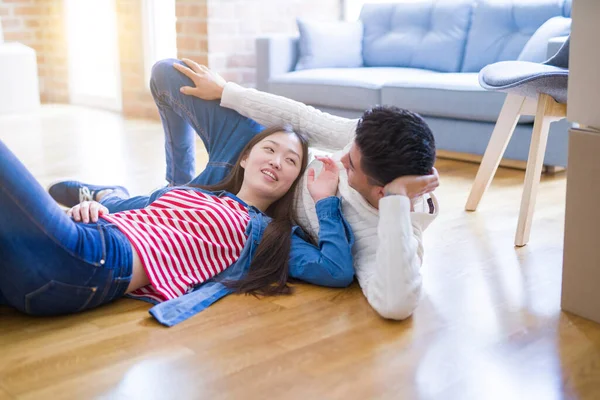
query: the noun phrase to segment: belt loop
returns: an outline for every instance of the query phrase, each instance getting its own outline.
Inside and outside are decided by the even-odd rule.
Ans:
[[[105,264],[106,260],[106,247],[104,229],[102,225],[101,224],[97,224],[96,226],[100,235],[101,239],[102,251],[102,256],[99,263],[102,267]]]

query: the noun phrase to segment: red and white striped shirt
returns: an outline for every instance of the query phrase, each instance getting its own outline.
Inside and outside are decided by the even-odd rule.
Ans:
[[[210,279],[237,261],[246,242],[245,230],[250,219],[247,209],[239,202],[227,196],[219,197],[192,190],[184,190],[176,189],[168,192],[143,209],[126,211],[101,216],[106,220],[116,225],[128,238],[137,252],[145,269],[151,284],[130,293],[131,295],[149,297],[159,301],[164,301],[178,297],[188,292],[195,286]]]

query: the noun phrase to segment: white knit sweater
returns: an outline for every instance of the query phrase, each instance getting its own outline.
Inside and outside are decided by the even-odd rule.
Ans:
[[[357,192],[349,186],[346,171],[340,163],[340,178],[338,195],[342,197],[342,212],[352,227],[356,240],[353,250],[354,262],[357,277],[363,292],[371,306],[383,317],[393,319],[404,319],[410,316],[418,304],[422,285],[420,270],[423,258],[422,233],[438,214],[438,205],[435,196],[430,196],[433,206],[432,213],[425,197],[413,202],[414,212],[410,211],[410,200],[404,196],[388,196],[381,199],[378,210],[373,207]],[[357,121],[324,113],[314,108],[286,98],[242,87],[234,83],[226,83],[221,102],[221,106],[229,108],[266,126],[277,124],[290,124],[296,132],[303,133],[309,137],[311,148],[326,152],[336,152],[332,156],[337,162],[347,152],[354,138]],[[318,237],[319,226],[314,204],[303,178],[297,198],[297,210],[300,221],[313,237]],[[309,165],[319,171],[322,165],[315,160]]]

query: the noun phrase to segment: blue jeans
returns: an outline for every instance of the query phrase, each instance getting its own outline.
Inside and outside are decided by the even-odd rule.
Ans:
[[[85,224],[74,222],[54,201],[4,143],[0,140],[0,302],[32,315],[53,315],[73,313],[98,306],[124,295],[131,279],[132,267],[132,247],[125,235],[113,225],[102,220],[98,223]]]
[[[265,128],[251,119],[242,116],[234,110],[221,107],[219,101],[206,101],[196,97],[182,94],[179,89],[184,86],[194,86],[193,81],[173,68],[174,63],[184,64],[175,58],[158,61],[153,67],[150,88],[160,114],[165,134],[166,170],[166,180],[172,185],[182,185],[190,182],[202,185],[218,183],[228,174],[244,147],[252,137]],[[195,178],[195,142],[196,134],[201,138],[209,155],[209,161],[206,169]]]

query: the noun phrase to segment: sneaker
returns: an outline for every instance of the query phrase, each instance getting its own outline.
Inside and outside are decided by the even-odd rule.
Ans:
[[[100,191],[110,189],[119,192],[124,195],[123,198],[129,198],[129,193],[127,189],[121,186],[106,186],[92,185],[76,181],[62,181],[52,185],[48,188],[48,192],[55,201],[67,207],[72,207],[84,201],[97,201],[96,196]]]

